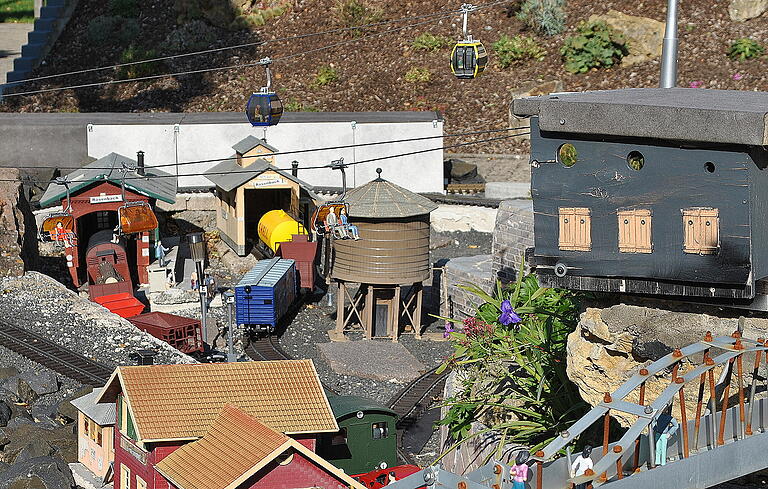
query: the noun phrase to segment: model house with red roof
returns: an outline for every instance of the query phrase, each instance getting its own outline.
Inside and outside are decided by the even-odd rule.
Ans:
[[[286,360],[282,361],[117,367],[102,391],[97,403],[114,403],[116,408],[114,455],[115,489],[207,489],[296,488],[321,487],[329,489],[355,488],[362,489],[361,485],[314,453],[318,437],[323,433],[333,433],[340,430],[311,360]]]

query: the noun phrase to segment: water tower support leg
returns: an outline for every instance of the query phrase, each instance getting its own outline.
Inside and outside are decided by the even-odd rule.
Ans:
[[[400,321],[401,313],[400,315],[401,295],[401,286],[397,285],[394,290],[394,297],[392,303],[393,310],[391,316],[390,316],[392,320],[390,325],[393,342],[397,342],[398,340],[400,328]]]
[[[416,304],[413,317],[413,328],[417,339],[421,339],[422,335],[421,320],[422,313],[423,295],[423,285],[421,281],[413,285],[416,289]]]
[[[337,295],[337,302],[336,335],[343,335],[344,329],[346,322],[346,316],[344,304],[344,300],[346,293],[346,287],[343,281],[337,282],[338,286]]]
[[[365,302],[364,311],[365,322],[364,326],[366,337],[366,339],[372,339],[373,335],[373,324],[374,302],[375,304],[373,286],[369,284],[365,285],[361,285],[361,290],[364,286],[366,289],[364,301]]]

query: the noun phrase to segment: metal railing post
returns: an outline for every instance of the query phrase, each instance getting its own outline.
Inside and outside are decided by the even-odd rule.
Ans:
[[[749,407],[747,417],[747,422],[745,432],[748,436],[753,434],[752,426],[752,422],[754,410],[754,403],[757,384],[757,378],[762,354],[762,350],[757,350],[755,354],[755,360],[750,388],[749,401]],[[764,338],[758,338],[757,342],[761,345],[764,341]]]
[[[689,444],[686,407],[685,403],[684,386],[684,379],[679,376],[676,380],[676,384],[681,384],[680,390],[678,391],[679,395],[679,401],[680,405],[681,417],[683,449],[683,454],[684,458],[688,458],[689,454]]]
[[[717,440],[717,445],[724,445],[724,436],[727,414],[730,386],[730,382],[727,382],[724,388],[720,422]],[[726,368],[731,369],[734,360],[732,357],[727,364]]]

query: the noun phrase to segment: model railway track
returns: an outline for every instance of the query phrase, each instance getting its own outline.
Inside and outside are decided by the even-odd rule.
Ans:
[[[41,336],[21,328],[0,321],[0,345],[9,349],[58,373],[62,375],[87,385],[98,386],[105,385],[113,370],[102,364],[94,361],[52,342]]]
[[[393,397],[388,404],[390,408],[397,413],[398,417],[397,430],[406,431],[416,424],[421,416],[430,406],[435,398],[438,398],[442,394],[446,380],[446,373],[436,373],[437,367],[425,373],[410,383]]]

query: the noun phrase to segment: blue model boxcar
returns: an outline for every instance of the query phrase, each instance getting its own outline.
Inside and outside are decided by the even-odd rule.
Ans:
[[[295,263],[293,259],[274,258],[266,260],[261,260],[247,273],[243,277],[235,287],[236,317],[237,323],[256,330],[273,331],[277,323],[296,299],[297,289]]]

